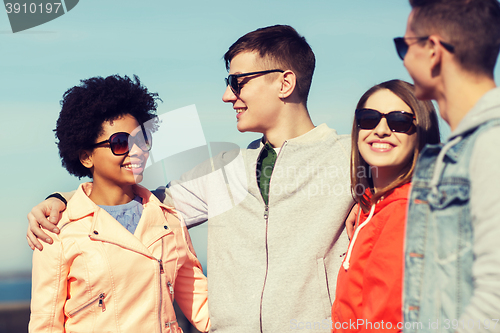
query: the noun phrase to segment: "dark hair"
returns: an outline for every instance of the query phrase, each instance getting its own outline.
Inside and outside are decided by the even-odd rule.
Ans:
[[[251,52],[256,51],[268,67],[272,69],[290,70],[294,72],[297,78],[297,90],[299,98],[306,104],[311,84],[315,66],[315,57],[311,48],[304,37],[300,36],[294,28],[286,25],[276,25],[258,29],[246,34],[238,39],[229,49],[224,56],[226,69],[229,70],[231,60],[237,55],[243,52]]]
[[[64,93],[61,103],[62,108],[58,118],[55,133],[58,142],[59,154],[63,165],[69,173],[81,178],[85,176],[92,177],[91,171],[80,163],[80,153],[84,150],[91,150],[98,137],[102,132],[103,122],[115,120],[125,115],[132,115],[140,125],[152,120],[151,129],[156,131],[157,123],[156,113],[158,94],[148,92],[147,88],[141,85],[139,78],[134,75],[134,81],[127,76],[121,77],[117,75],[105,77],[93,77],[85,80],[81,80],[81,84],[71,88]]]
[[[411,29],[420,36],[427,36],[437,32],[445,39],[444,41],[454,46],[454,53],[458,61],[465,70],[472,72],[476,72],[493,77],[493,73],[500,49],[500,3],[496,0],[409,0],[414,12],[411,24]]]
[[[369,170],[369,166],[360,154],[358,146],[359,129],[355,119],[352,127],[351,178],[351,192],[356,202],[360,203],[364,210],[369,210],[370,206],[383,196],[394,189],[406,183],[410,182],[419,154],[425,145],[439,143],[440,139],[437,114],[433,106],[432,102],[418,100],[414,94],[414,86],[407,82],[400,80],[390,80],[374,86],[363,94],[358,103],[356,109],[363,109],[370,96],[381,90],[387,89],[393,93],[409,106],[415,115],[417,139],[418,144],[414,152],[413,157],[403,174],[402,174],[393,182],[373,195],[370,200],[364,190],[369,187],[373,189],[373,184]],[[364,170],[365,172],[360,174],[359,170]],[[359,191],[360,186],[364,191]]]

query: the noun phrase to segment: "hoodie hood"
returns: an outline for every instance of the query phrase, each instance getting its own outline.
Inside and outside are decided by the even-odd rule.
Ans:
[[[500,86],[487,92],[466,115],[461,121],[455,130],[449,135],[448,141],[450,141],[457,137],[462,135],[467,132],[492,119],[500,118]]]
[[[437,157],[432,179],[431,180],[430,185],[432,189],[432,195],[437,196],[438,192],[437,186],[443,171],[444,157],[451,148],[460,142],[465,134],[470,131],[473,130],[482,124],[490,120],[500,118],[500,86],[487,92],[465,116],[454,131],[450,135],[447,141]]]

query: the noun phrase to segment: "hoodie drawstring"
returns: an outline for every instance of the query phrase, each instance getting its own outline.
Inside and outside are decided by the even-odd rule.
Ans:
[[[373,204],[370,211],[369,215],[365,221],[360,225],[356,228],[353,238],[349,246],[347,254],[343,264],[344,269],[347,270],[349,269],[349,263],[353,247],[358,235],[360,231],[371,219],[374,213],[376,204]],[[358,217],[359,219],[359,214]]]

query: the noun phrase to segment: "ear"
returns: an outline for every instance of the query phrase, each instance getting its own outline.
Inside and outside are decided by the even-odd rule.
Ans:
[[[79,153],[79,157],[81,164],[85,167],[89,169],[91,169],[93,166],[92,154],[91,151],[84,150]]]
[[[440,75],[441,71],[442,60],[443,54],[443,48],[440,42],[440,37],[435,35],[431,35],[428,40],[428,44],[429,48],[428,47],[430,66],[432,78]]]
[[[283,77],[281,82],[280,97],[284,99],[285,98],[289,97],[294,91],[296,87],[296,76],[294,72],[290,70],[288,70],[283,73],[282,72]]]

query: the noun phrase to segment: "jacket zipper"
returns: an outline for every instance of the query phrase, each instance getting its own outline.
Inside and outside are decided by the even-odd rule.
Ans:
[[[84,304],[78,308],[68,313],[68,317],[72,317],[73,316],[79,312],[85,309],[93,304],[98,301],[98,305],[101,309],[102,307],[102,312],[106,311],[105,302],[104,304],[104,299],[106,296],[106,294],[104,293],[100,293],[99,295],[88,302]]]
[[[163,332],[162,331],[163,326],[161,321],[162,301],[163,303],[162,297],[161,276],[164,272],[164,270],[162,262],[162,257],[159,259],[156,258],[148,255],[146,255],[148,257],[155,260],[159,263],[160,272],[159,279],[160,296],[159,313],[158,312],[159,318],[160,332]],[[111,242],[106,240],[94,239],[91,234],[90,236],[89,234],[90,239],[98,241],[107,242],[105,243],[113,244],[118,246],[122,246],[123,245],[113,242]],[[145,255],[144,253],[129,249],[130,251],[138,253],[142,255]],[[161,252],[163,257],[163,243]],[[162,235],[160,239],[164,237],[166,235]],[[104,306],[104,302],[102,300],[102,305]],[[105,298],[105,294],[101,294],[104,296]],[[103,310],[104,313],[105,309],[105,307]]]
[[[264,280],[264,283],[261,295],[260,310],[260,331],[263,332],[262,311],[263,301],[263,297],[265,286],[267,280],[268,268],[268,243],[267,239],[268,233],[268,224],[269,210],[269,206],[265,205],[264,217],[266,226],[265,238],[266,242],[265,241],[266,255],[266,268]]]
[[[268,228],[269,208],[271,183],[272,177],[280,155],[283,150],[287,144],[285,140],[278,154],[275,162],[273,167],[273,171],[270,177],[268,187],[268,204],[265,205],[264,216],[265,223],[266,227],[265,234],[265,238],[266,260],[266,268],[263,287],[261,295],[260,308],[260,331],[263,332],[262,310],[263,302],[263,298],[265,287],[267,280],[268,268],[269,264],[268,241]],[[260,159],[260,154],[259,157]]]
[[[162,322],[162,315],[161,317],[162,311],[162,302],[163,304],[162,295],[162,281],[161,276],[164,272],[164,270],[162,262],[162,258],[158,259],[157,260],[159,264],[160,273],[159,276],[159,292],[160,290],[159,297],[160,301],[159,306],[159,311],[158,316],[160,328],[160,332],[162,332],[163,327]],[[162,254],[163,252],[163,244],[162,246]]]
[[[174,295],[174,289],[171,282],[169,281],[168,280],[167,285],[169,288],[170,294],[173,295]],[[172,297],[173,299],[173,296]]]

